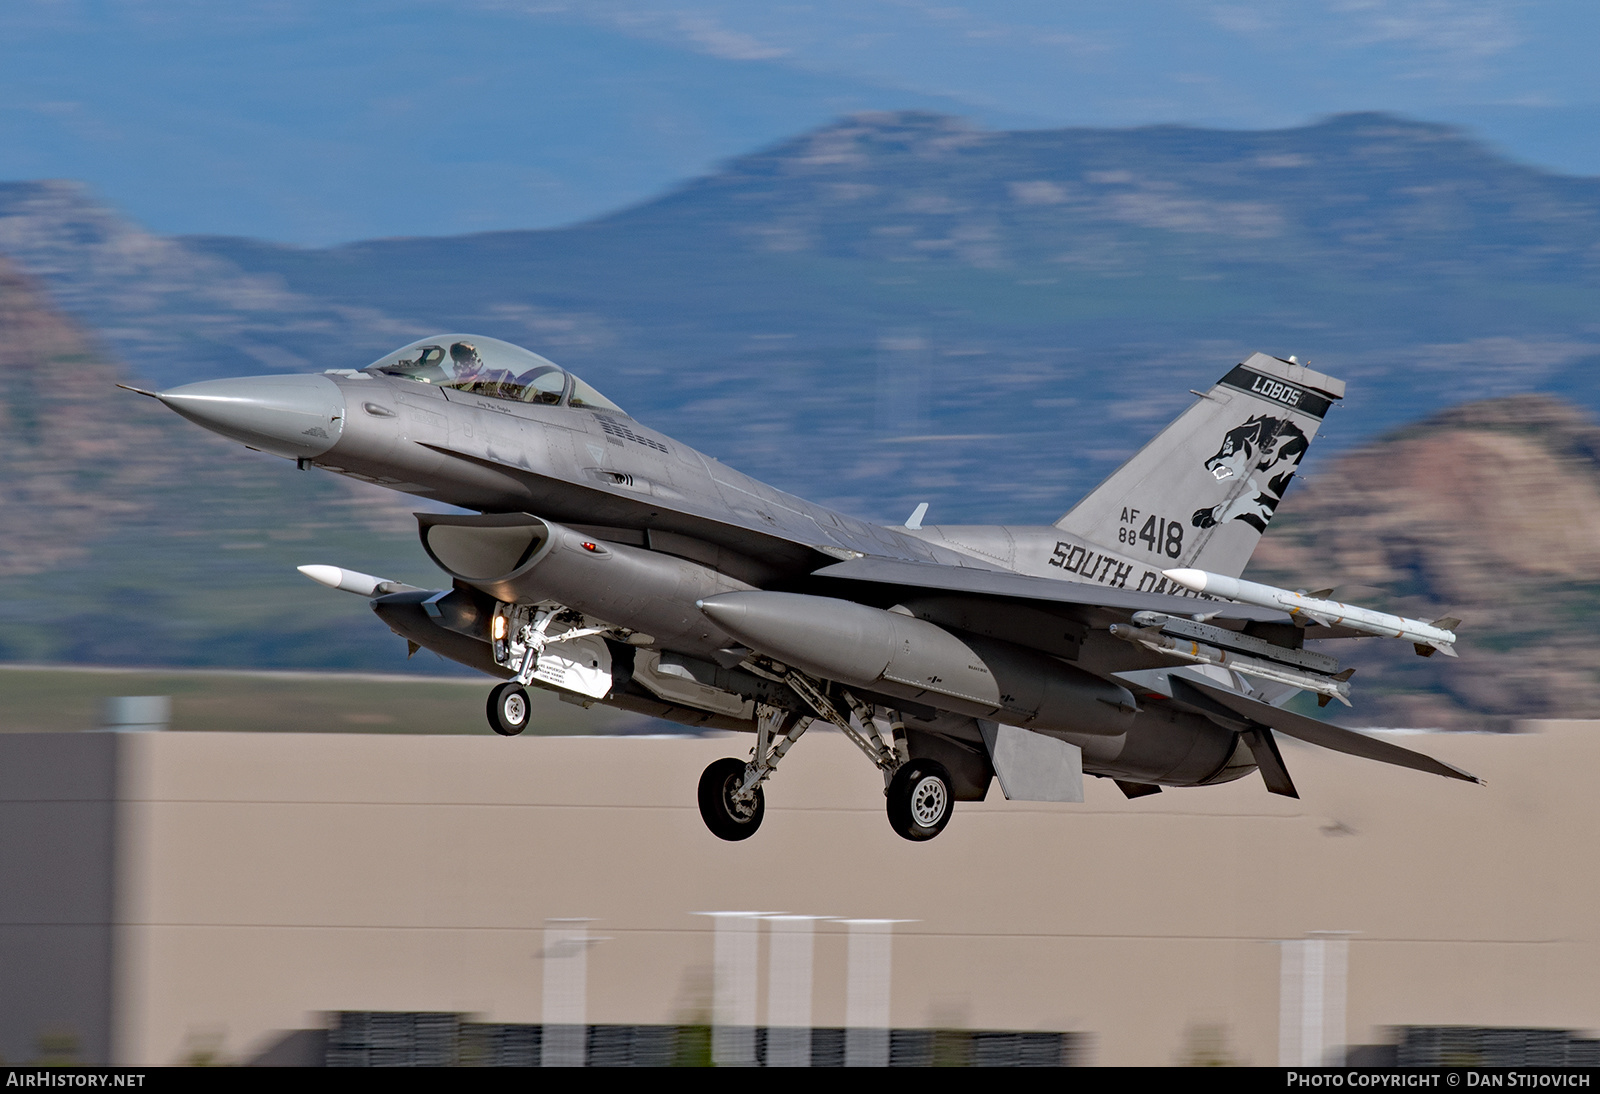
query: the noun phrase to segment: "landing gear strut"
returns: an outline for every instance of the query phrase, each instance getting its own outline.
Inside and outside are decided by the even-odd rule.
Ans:
[[[764,795],[761,785],[775,770],[780,760],[811,724],[812,718],[794,716],[791,712],[764,705],[757,711],[757,738],[750,761],[728,758],[713,762],[703,773],[699,784],[698,801],[703,820],[713,834],[724,840],[735,841],[746,839],[758,829],[764,814]]]
[[[946,767],[932,760],[910,758],[908,737],[900,714],[871,707],[847,690],[836,687],[831,696],[827,685],[794,669],[763,658],[751,658],[744,666],[767,679],[786,685],[813,715],[804,715],[764,705],[758,707],[756,743],[748,762],[732,758],[716,761],[706,769],[699,782],[699,805],[705,825],[720,838],[732,841],[747,839],[758,829],[765,809],[761,784],[773,773],[783,756],[814,719],[833,724],[881,770],[885,781],[888,818],[895,832],[910,841],[926,841],[938,835],[948,823],[955,803],[951,777]],[[877,720],[886,713],[888,720],[888,740],[880,731]]]
[[[528,724],[530,712],[529,698],[525,689],[514,681],[506,681],[492,689],[488,698],[486,711],[489,724],[496,733],[505,736],[514,736],[521,733]]]
[[[859,734],[851,727],[849,716],[841,713],[815,683],[791,670],[788,680],[791,687],[823,717],[839,726],[853,743],[878,767],[885,777],[888,819],[894,831],[905,839],[921,842],[936,837],[949,822],[954,804],[950,773],[943,765],[928,759],[911,759],[903,722],[891,714],[890,725],[892,744],[884,740],[877,727],[872,709],[847,690],[840,689],[840,694],[864,732]]]

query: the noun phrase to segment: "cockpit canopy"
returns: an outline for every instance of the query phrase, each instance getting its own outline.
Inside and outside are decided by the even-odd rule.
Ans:
[[[490,397],[536,404],[624,412],[583,381],[536,353],[497,339],[469,334],[447,334],[421,339],[387,355],[365,368],[365,372],[394,376]]]

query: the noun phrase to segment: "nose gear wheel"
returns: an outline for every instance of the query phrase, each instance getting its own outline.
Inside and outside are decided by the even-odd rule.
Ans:
[[[514,736],[520,734],[527,726],[531,712],[528,694],[525,689],[514,681],[509,681],[493,687],[488,698],[486,711],[489,724],[494,731],[503,736]]]

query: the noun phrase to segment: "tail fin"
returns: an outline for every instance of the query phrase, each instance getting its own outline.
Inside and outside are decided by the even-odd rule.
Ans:
[[[1240,576],[1333,401],[1344,397],[1344,382],[1294,363],[1259,353],[1237,366],[1054,525],[1059,529],[1120,554],[1153,557],[1168,567],[1190,567],[1228,576]]]

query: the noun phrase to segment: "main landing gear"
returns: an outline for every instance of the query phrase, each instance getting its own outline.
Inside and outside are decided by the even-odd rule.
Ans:
[[[698,785],[698,803],[703,820],[714,835],[726,841],[740,841],[754,834],[759,827],[764,815],[764,793],[759,785],[747,790],[743,786],[748,767],[747,762],[734,758],[725,758],[714,762],[704,770]]]
[[[813,719],[762,704],[757,711],[757,738],[750,762],[728,757],[715,761],[704,770],[698,786],[698,802],[703,821],[713,834],[724,840],[737,841],[751,837],[759,827],[764,814],[764,795],[761,785],[774,770],[783,756],[812,723]]]
[[[927,841],[945,829],[953,810],[954,797],[950,774],[943,765],[928,759],[911,760],[903,723],[891,711],[889,744],[878,729],[874,710],[843,689],[839,692],[859,727],[835,706],[822,685],[797,671],[774,665],[757,667],[763,674],[787,684],[815,712],[815,718],[764,705],[757,709],[757,739],[749,761],[726,757],[707,766],[697,787],[700,812],[709,830],[719,838],[733,842],[747,839],[757,831],[764,816],[763,784],[795,741],[818,719],[834,724],[871,759],[884,775],[888,818],[894,832],[911,841]]]
[[[919,759],[904,764],[895,772],[886,791],[888,816],[891,826],[897,834],[911,841],[927,841],[938,835],[949,821],[954,803],[949,774],[946,768],[935,761]]]

